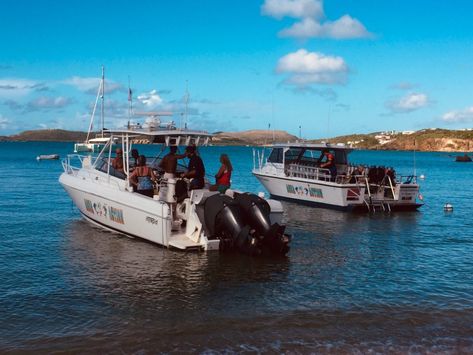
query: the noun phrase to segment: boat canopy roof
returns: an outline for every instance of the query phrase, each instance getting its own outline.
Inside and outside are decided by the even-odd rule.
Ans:
[[[162,144],[169,146],[208,145],[213,135],[205,131],[172,128],[168,129],[163,128],[153,129],[146,127],[138,126],[140,127],[133,126],[135,127],[126,127],[122,129],[109,130],[108,132],[113,136],[117,137],[122,136],[128,136],[129,138],[146,137],[151,144]]]
[[[334,144],[330,143],[307,143],[295,142],[293,143],[275,143],[267,147],[274,148],[295,148],[307,150],[322,150],[327,149],[337,151],[343,151],[350,152],[354,150],[354,147],[348,146],[343,143],[338,143]]]

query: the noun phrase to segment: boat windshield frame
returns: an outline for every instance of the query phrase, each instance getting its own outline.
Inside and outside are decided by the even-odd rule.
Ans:
[[[170,129],[148,130],[145,128],[141,129],[106,130],[110,135],[110,139],[104,146],[94,160],[92,166],[95,170],[100,161],[107,160],[107,170],[98,169],[106,174],[110,179],[112,163],[112,149],[114,145],[120,145],[123,153],[123,171],[125,181],[129,182],[130,170],[130,154],[133,147],[133,140],[140,137],[146,136],[149,140],[149,144],[161,146],[160,151],[151,164],[152,166],[160,157],[166,147],[173,146],[207,146],[210,142],[213,135],[205,131],[181,129]]]

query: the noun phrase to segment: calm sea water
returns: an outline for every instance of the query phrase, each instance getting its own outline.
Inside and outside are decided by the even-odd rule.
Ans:
[[[416,153],[417,172],[426,176],[421,188],[425,203],[419,212],[363,215],[305,207],[285,202],[285,221],[293,238],[292,249],[286,259],[260,259],[234,255],[177,252],[96,229],[83,221],[57,180],[62,169],[59,161],[35,161],[36,155],[58,153],[62,156],[72,151],[72,143],[0,143],[0,352],[111,352],[115,353],[194,352],[269,352],[310,353],[381,352],[404,353],[473,352],[473,223],[471,209],[473,194],[473,164],[454,163],[448,154]],[[207,169],[212,174],[217,170],[219,153],[229,153],[235,168],[233,183],[236,188],[257,192],[263,189],[251,175],[252,150],[245,147],[209,147],[201,150]],[[410,174],[413,168],[413,152],[384,152],[358,151],[351,154],[351,161],[394,165],[399,173]],[[453,213],[445,213],[442,206],[448,201],[454,205]],[[142,145],[141,150],[145,153],[150,148]]]

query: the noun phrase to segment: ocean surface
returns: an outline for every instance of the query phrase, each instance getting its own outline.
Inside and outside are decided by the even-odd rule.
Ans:
[[[147,353],[166,352],[214,354],[219,353],[473,353],[473,163],[454,163],[451,155],[444,153],[416,153],[416,174],[425,174],[421,189],[425,204],[418,212],[355,214],[284,203],[287,229],[294,239],[287,258],[277,259],[214,253],[186,253],[164,249],[149,243],[102,231],[84,222],[57,180],[62,170],[60,161],[36,161],[36,155],[57,153],[64,157],[74,146],[68,143],[0,143],[0,352],[85,353]],[[264,190],[251,174],[253,156],[251,147],[206,147],[201,152],[208,172],[213,175],[218,167],[218,157],[223,151],[229,155],[235,168],[232,180],[235,188],[256,192]],[[414,167],[413,152],[354,151],[349,158],[352,162],[394,166],[399,174],[411,174]],[[445,213],[442,207],[447,201],[455,207],[452,213]],[[149,152],[150,146],[139,146],[143,153]]]

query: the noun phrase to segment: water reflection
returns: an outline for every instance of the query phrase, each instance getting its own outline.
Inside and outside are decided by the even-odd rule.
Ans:
[[[289,263],[287,258],[275,259],[254,258],[236,254],[221,254],[217,252],[203,253],[188,253],[165,249],[137,239],[132,239],[95,228],[83,221],[74,221],[67,229],[67,235],[64,253],[69,270],[65,272],[75,275],[79,274],[84,287],[94,287],[103,295],[121,295],[136,302],[143,302],[163,311],[189,309],[210,310],[216,305],[224,306],[225,300],[221,298],[228,297],[228,289],[238,288],[242,286],[259,288],[261,283],[284,281],[288,275]],[[209,296],[214,300],[209,303]]]

